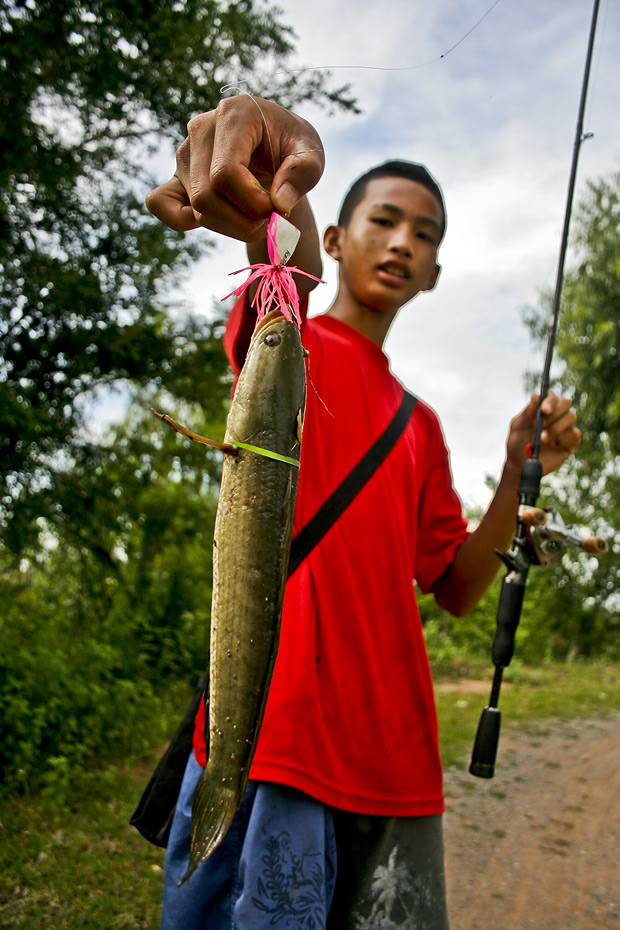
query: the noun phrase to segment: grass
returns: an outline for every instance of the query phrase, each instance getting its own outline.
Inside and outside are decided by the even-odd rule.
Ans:
[[[117,930],[157,930],[159,924],[164,852],[150,845],[127,823],[157,758],[157,753],[152,759],[109,770],[99,790],[83,793],[58,806],[51,797],[13,797],[0,802],[0,927],[18,930],[49,930]],[[620,675],[616,668],[578,663],[568,666],[510,667],[500,699],[504,728],[518,727],[543,732],[550,718],[598,717],[620,708]],[[444,765],[466,764],[480,714],[489,693],[473,694],[458,681],[476,679],[492,681],[488,664],[463,661],[437,683],[449,680],[454,690],[437,692]]]
[[[75,797],[69,808],[56,810],[51,799],[19,797],[4,801],[0,807],[0,924],[1,928],[72,930],[77,927],[86,930],[138,930],[156,930],[159,926],[164,851],[150,845],[127,823],[147,779],[149,770],[141,766],[131,773],[118,770],[113,788]]]
[[[516,665],[506,670],[499,703],[502,716],[502,729],[518,728],[543,732],[550,719],[573,719],[601,716],[620,709],[620,672],[617,668],[591,663],[577,663],[565,665],[550,664],[533,668]],[[491,687],[493,669],[487,665],[483,670],[478,662],[459,664],[457,681],[450,675],[447,679],[455,690],[443,691],[440,685],[446,680],[443,676],[437,681],[436,697],[441,738],[442,760],[445,767],[456,765],[463,766],[469,758],[480,715],[489,698]],[[465,685],[459,691],[458,681],[477,680],[488,680],[488,689],[481,694],[469,692]]]

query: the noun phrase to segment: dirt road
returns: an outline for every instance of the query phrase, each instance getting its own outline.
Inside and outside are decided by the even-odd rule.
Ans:
[[[536,735],[502,733],[495,778],[486,781],[452,769],[446,773],[447,813],[445,818],[448,894],[452,930],[620,930],[620,714],[600,720],[549,724]]]

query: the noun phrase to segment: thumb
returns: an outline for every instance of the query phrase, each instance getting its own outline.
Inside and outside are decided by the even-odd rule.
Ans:
[[[537,393],[533,393],[527,406],[524,411],[530,419],[535,419],[540,402],[540,395]]]
[[[513,429],[517,430],[532,429],[535,422],[539,401],[539,394],[532,394],[529,402],[526,406],[520,413],[516,415],[512,422]]]
[[[540,397],[538,393],[533,393],[526,407],[524,408],[523,413],[524,417],[533,422],[535,420],[540,403]]]
[[[274,207],[279,213],[289,213],[293,208],[319,181],[324,169],[324,154],[322,146],[314,140],[314,146],[304,149],[304,143],[309,140],[296,140],[297,144],[293,143],[294,151],[290,154],[286,155],[276,173],[271,186],[271,200]]]

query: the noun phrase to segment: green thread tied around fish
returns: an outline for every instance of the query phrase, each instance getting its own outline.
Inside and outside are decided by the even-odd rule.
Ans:
[[[174,420],[169,416],[158,412],[153,408],[151,408],[153,413],[160,419],[167,423],[171,428],[195,442],[207,445],[218,449],[226,454],[232,452],[231,446],[238,447],[255,453],[299,468],[300,465],[299,460],[265,448],[234,440],[229,440],[224,443],[209,439],[198,434]]]
[[[270,458],[292,465],[299,468],[300,464],[297,459],[280,454],[264,448],[251,445],[247,443],[228,439],[229,444],[255,453]]]

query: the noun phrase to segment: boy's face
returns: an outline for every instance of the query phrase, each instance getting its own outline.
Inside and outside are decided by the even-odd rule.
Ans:
[[[340,263],[340,289],[346,289],[355,302],[376,311],[393,314],[422,290],[431,290],[435,285],[440,269],[437,263],[437,254],[444,222],[442,208],[434,195],[423,184],[394,176],[369,180],[362,199],[354,208],[348,227],[330,227],[325,234],[325,250]]]

